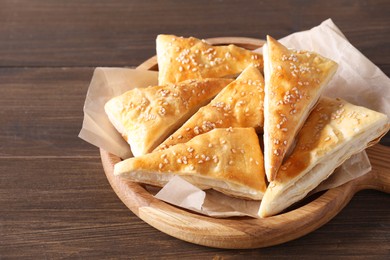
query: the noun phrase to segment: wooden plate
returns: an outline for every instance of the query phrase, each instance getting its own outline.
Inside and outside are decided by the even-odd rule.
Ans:
[[[365,189],[376,189],[390,194],[390,170],[388,164],[388,158],[390,158],[390,147],[376,145],[367,150],[373,168],[371,172],[339,187],[327,191],[314,200],[298,208],[283,214],[263,219],[257,219],[246,217],[239,217],[224,219],[220,219],[204,216],[181,209],[156,199],[139,184],[127,181],[113,175],[113,166],[121,159],[101,149],[100,152],[103,165],[106,175],[112,187],[118,196],[131,211],[144,221],[159,230],[177,238],[193,243],[212,247],[236,249],[265,247],[283,243],[298,238],[315,230],[326,223],[339,213],[350,200],[356,192]],[[207,39],[207,41],[215,45],[232,43],[248,49],[254,49],[260,47],[265,41],[248,38],[227,37]],[[155,56],[140,65],[137,69],[157,70],[157,61]]]

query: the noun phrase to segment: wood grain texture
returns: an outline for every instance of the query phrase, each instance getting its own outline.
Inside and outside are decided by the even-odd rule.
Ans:
[[[139,184],[127,181],[114,175],[114,166],[121,159],[101,149],[102,161],[106,175],[113,189],[128,208],[140,218],[152,226],[165,233],[183,240],[197,244],[220,248],[237,249],[258,248],[281,244],[300,237],[313,231],[329,221],[341,211],[358,191],[366,189],[376,189],[390,194],[390,169],[386,166],[387,160],[390,156],[390,148],[378,145],[370,149],[370,158],[373,168],[371,172],[339,187],[329,190],[316,199],[296,209],[264,219],[256,219],[243,217],[239,218],[218,219],[193,213],[174,207],[155,198]]]
[[[390,170],[385,166],[390,155],[390,149],[379,145],[373,149],[383,153],[380,157],[378,152],[372,156],[373,168],[370,173],[339,187],[329,190],[318,198],[295,209],[285,213],[263,219],[242,218],[216,219],[186,211],[163,202],[153,197],[142,185],[124,180],[114,175],[114,165],[120,162],[120,158],[102,149],[100,151],[103,166],[107,177],[112,187],[118,196],[127,207],[140,218],[150,225],[163,232],[180,239],[197,244],[218,248],[237,249],[258,248],[281,244],[300,237],[309,233],[322,226],[338,214],[358,191],[366,189],[376,189],[390,194]],[[244,38],[226,37],[206,40],[216,45],[230,43],[251,49],[262,46],[265,42]],[[155,56],[138,65],[137,69],[152,70],[157,70],[157,60]]]
[[[77,136],[81,127],[83,116],[82,110],[89,83],[93,72],[93,68],[80,68],[76,69],[68,68],[35,68],[31,69],[25,68],[0,68],[0,148],[0,157],[27,156],[96,156],[96,152],[91,152],[89,144],[80,141]]]
[[[294,1],[242,1],[231,0],[219,1],[199,0],[193,3],[177,0],[151,1],[128,1],[124,0],[98,1],[87,0],[82,2],[75,0],[62,1],[38,0],[0,0],[0,66],[136,66],[155,53],[155,36],[160,33],[169,33],[186,36],[195,36],[201,38],[219,37],[231,35],[264,39],[267,33],[278,38],[300,30],[308,29],[331,17],[353,44],[379,66],[390,63],[390,39],[382,36],[390,34],[390,6],[387,0],[365,1],[341,1],[336,0]]]
[[[155,38],[158,33],[173,33],[185,36],[193,35],[202,38],[232,35],[236,36],[262,38],[268,33],[278,38],[295,31],[307,29],[331,17],[352,43],[390,76],[390,29],[389,4],[387,0],[303,1],[254,1],[216,0],[182,1],[176,0],[154,1],[128,1],[124,0],[98,1],[0,0],[0,212],[0,259],[56,259],[60,258],[83,259],[163,258],[167,259],[188,258],[212,259],[311,258],[318,256],[337,258],[345,257],[356,258],[386,259],[389,255],[390,225],[389,195],[378,191],[364,191],[357,193],[340,213],[323,227],[299,239],[268,248],[243,250],[214,249],[187,243],[160,232],[139,219],[116,197],[103,172],[98,149],[77,138],[82,122],[82,106],[94,66],[135,66],[155,54]],[[383,166],[389,168],[389,164],[384,162]]]

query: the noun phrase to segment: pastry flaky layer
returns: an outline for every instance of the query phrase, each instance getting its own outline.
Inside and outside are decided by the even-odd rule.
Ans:
[[[270,183],[265,194],[260,206],[259,215],[263,217],[274,215],[282,211],[289,206],[303,198],[312,190],[332,174],[335,169],[351,156],[376,143],[390,129],[389,119],[386,114],[379,113],[363,107],[353,105],[341,99],[331,99],[326,97],[322,97],[310,115],[297,136],[297,142],[295,147],[291,154],[280,168],[275,180]]]
[[[271,37],[267,35],[267,42],[263,48],[264,62],[265,93],[264,108],[264,147],[265,169],[268,180],[273,181],[284,158],[290,148],[297,133],[305,121],[311,110],[317,102],[324,88],[333,76],[337,68],[337,64],[333,61],[311,52],[290,50]]]
[[[253,128],[220,128],[197,136],[185,143],[178,144],[162,151],[157,151],[141,156],[127,159],[116,164],[114,170],[114,174],[133,181],[159,186],[164,186],[173,176],[178,175],[200,188],[204,189],[211,188],[232,196],[257,200],[261,199],[266,188],[265,175],[263,165],[263,158],[259,143],[258,136]]]
[[[227,86],[207,105],[201,108],[189,119],[173,134],[169,137],[160,145],[155,150],[162,150],[179,143],[183,143],[188,141],[199,134],[205,133],[215,128],[242,127],[254,127],[258,132],[262,132],[264,117],[263,111],[264,91],[264,82],[263,77],[259,70],[251,65],[243,71],[238,78]]]
[[[190,79],[217,78],[236,75],[242,72],[248,65],[252,64],[257,67],[262,71],[263,67],[263,60],[261,55],[233,45],[223,46],[213,46],[202,40],[193,37],[187,38],[179,37],[172,35],[158,35],[156,42],[157,59],[159,70],[159,85],[164,85],[168,83],[175,83]]]
[[[105,106],[105,110],[111,122],[130,145],[131,150],[134,156],[142,155],[151,151],[164,140],[168,136],[181,125],[202,106],[206,104],[226,86],[233,81],[230,79],[205,79],[201,80],[189,80],[176,84],[169,84],[165,86],[153,86],[145,88],[135,88],[123,94],[108,101]]]

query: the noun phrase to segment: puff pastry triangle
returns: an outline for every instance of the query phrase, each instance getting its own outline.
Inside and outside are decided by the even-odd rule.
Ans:
[[[205,189],[211,188],[232,196],[251,199],[261,199],[266,188],[264,171],[263,166],[263,159],[257,135],[253,128],[220,128],[201,135],[197,136],[188,142],[179,144],[162,151],[157,151],[138,157],[130,158],[116,164],[114,170],[115,174],[132,181],[150,184],[158,186],[164,186],[173,176],[178,175],[200,188]]]
[[[260,217],[270,216],[280,212],[289,206],[303,198],[312,190],[332,174],[335,169],[351,156],[378,142],[381,137],[389,130],[390,124],[387,115],[376,112],[363,107],[353,105],[340,99],[333,99],[322,97],[316,107],[311,113],[297,137],[297,144],[292,153],[280,168],[275,180],[270,183],[262,200],[259,212]]]
[[[187,38],[179,37],[172,35],[158,35],[156,42],[157,59],[159,70],[159,85],[163,85],[169,83],[175,83],[190,79],[217,78],[240,74],[248,65],[253,64],[258,67],[262,72],[263,64],[262,55],[250,51],[233,45],[223,46],[213,46],[199,39],[193,37]]]
[[[264,90],[264,80],[262,75],[256,67],[251,65],[244,70],[238,78],[227,86],[208,104],[200,109],[175,132],[160,145],[155,150],[162,150],[178,143],[183,143],[188,141],[199,134],[205,133],[215,128],[242,127],[254,127],[258,132],[262,131],[264,116],[263,112]]]
[[[206,79],[198,81],[190,80],[175,84],[169,84],[165,86],[153,86],[145,88],[135,88],[123,94],[108,101],[105,106],[105,110],[110,120],[115,127],[122,135],[130,145],[133,155],[137,156],[145,154],[151,151],[184,122],[202,106],[206,104],[227,85],[233,81],[230,79]]]
[[[295,136],[303,124],[310,112],[317,102],[324,88],[332,77],[337,69],[337,64],[333,61],[311,52],[290,50],[271,37],[267,35],[267,42],[263,48],[264,62],[265,93],[264,108],[264,149],[265,169],[268,180],[270,181],[274,180],[277,172],[286,154],[289,150],[293,143]]]

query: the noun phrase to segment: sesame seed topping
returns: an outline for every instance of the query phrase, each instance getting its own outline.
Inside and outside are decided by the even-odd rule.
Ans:
[[[325,138],[324,141],[329,141],[331,138],[329,136]]]
[[[159,169],[162,169],[163,168],[163,164],[161,163],[159,163]]]
[[[234,163],[233,160],[231,160],[227,163],[230,165],[232,165]]]

